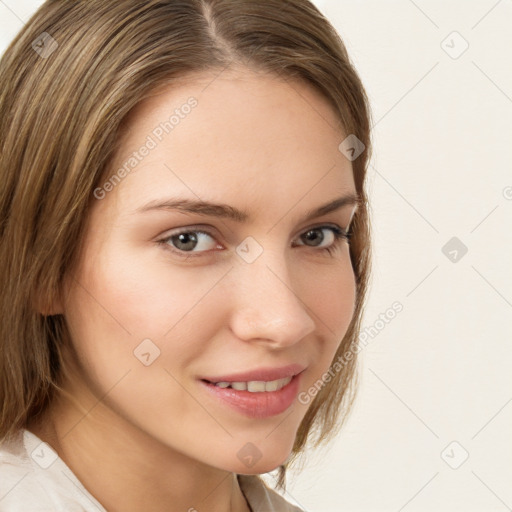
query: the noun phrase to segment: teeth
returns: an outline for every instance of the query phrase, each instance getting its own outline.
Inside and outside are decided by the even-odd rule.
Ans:
[[[230,387],[236,390],[254,392],[269,392],[276,391],[282,388],[288,384],[292,379],[292,377],[285,378],[272,381],[260,381],[238,382],[219,382],[214,384],[219,387],[224,388]]]
[[[291,381],[291,377],[286,378],[268,382],[265,383],[265,391],[275,391],[280,389],[286,385]]]
[[[247,390],[251,392],[264,392],[266,389],[266,383],[263,381],[249,381],[251,382],[247,382]]]

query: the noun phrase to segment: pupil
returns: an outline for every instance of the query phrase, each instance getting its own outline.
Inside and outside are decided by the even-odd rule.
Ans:
[[[321,229],[315,229],[307,232],[304,236],[310,241],[314,242],[313,245],[319,245],[322,243],[323,239],[323,235],[322,233],[319,237],[317,233],[321,233]]]
[[[181,250],[193,249],[195,245],[197,242],[197,238],[194,234],[190,233],[182,233],[173,238],[178,238],[178,246],[177,248]],[[185,247],[180,247],[179,244],[185,245]],[[189,244],[188,246],[186,245]]]

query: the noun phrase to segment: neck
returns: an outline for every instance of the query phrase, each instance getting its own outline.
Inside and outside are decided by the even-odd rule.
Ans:
[[[251,512],[234,473],[208,466],[170,448],[126,421],[100,402],[92,407],[88,407],[89,413],[85,416],[66,400],[56,400],[41,421],[32,423],[26,427],[53,448],[85,487],[109,512],[136,512],[142,510],[151,510],[155,512],[169,512],[207,510],[211,512]]]

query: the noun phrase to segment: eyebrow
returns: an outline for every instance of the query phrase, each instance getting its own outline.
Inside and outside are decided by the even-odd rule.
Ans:
[[[136,209],[133,213],[142,213],[150,211],[159,210],[169,211],[176,210],[184,212],[213,217],[228,219],[241,223],[248,222],[251,220],[250,214],[244,211],[223,203],[216,203],[199,200],[194,200],[183,198],[171,198],[163,200],[154,200]],[[350,193],[335,199],[325,204],[313,209],[307,211],[302,220],[307,221],[333,212],[347,206],[358,206],[361,202],[359,195]]]

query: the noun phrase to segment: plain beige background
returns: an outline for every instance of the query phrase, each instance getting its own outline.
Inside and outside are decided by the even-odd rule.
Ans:
[[[373,213],[374,261],[371,296],[364,323],[367,345],[361,354],[361,388],[353,413],[337,440],[324,449],[311,454],[302,472],[291,472],[286,497],[309,512],[361,511],[396,512],[471,512],[512,510],[512,347],[512,163],[512,2],[508,0],[416,0],[315,0],[315,4],[324,12],[340,33],[369,93],[374,117],[374,154],[369,171],[369,187]],[[0,53],[42,1],[0,0]],[[390,320],[392,305],[398,303],[404,308]]]

